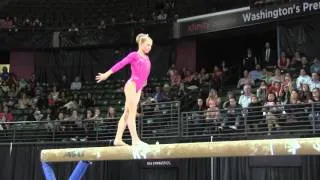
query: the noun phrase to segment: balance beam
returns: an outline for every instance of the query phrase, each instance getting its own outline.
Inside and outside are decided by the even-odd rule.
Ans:
[[[121,160],[148,159],[167,159],[190,158],[221,157],[266,156],[276,156],[299,155],[320,155],[320,138],[297,138],[295,139],[279,139],[257,140],[226,141],[216,142],[205,142],[191,143],[169,144],[151,145],[125,146],[97,147],[79,148],[55,149],[47,149],[41,151],[41,161],[46,162],[56,162],[87,161]]]

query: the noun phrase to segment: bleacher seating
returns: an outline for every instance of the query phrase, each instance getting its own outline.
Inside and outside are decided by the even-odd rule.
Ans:
[[[86,28],[96,28],[98,25],[100,20],[105,20],[106,24],[111,24],[111,17],[115,17],[117,23],[126,23],[130,13],[133,13],[134,17],[138,19],[143,18],[147,20],[151,20],[151,15],[154,11],[157,15],[160,10],[157,6],[157,1],[150,0],[140,1],[112,0],[105,1],[105,0],[57,0],[43,0],[39,1],[33,0],[11,0],[1,6],[0,7],[0,16],[4,17],[8,16],[17,18],[20,23],[27,18],[31,20],[38,18],[46,28],[69,28],[74,22],[79,28],[83,22]],[[181,17],[186,17],[228,9],[246,6],[249,4],[246,0],[234,2],[235,1],[217,1],[208,6],[207,1],[188,0],[186,1],[174,1],[174,5],[167,12],[169,18],[177,14]]]

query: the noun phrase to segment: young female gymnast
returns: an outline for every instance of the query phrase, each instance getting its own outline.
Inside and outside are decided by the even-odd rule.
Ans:
[[[136,41],[138,45],[138,51],[131,52],[124,58],[113,66],[111,69],[104,73],[99,73],[96,77],[97,84],[98,83],[107,79],[108,79],[110,75],[120,70],[126,65],[131,64],[131,77],[126,83],[124,88],[125,98],[126,98],[124,112],[121,117],[118,123],[118,127],[114,143],[115,146],[123,146],[128,145],[122,139],[123,134],[127,124],[128,126],[132,141],[132,145],[146,144],[142,142],[138,136],[136,128],[136,122],[137,108],[140,98],[143,87],[147,84],[147,80],[150,73],[151,65],[148,55],[152,47],[153,42],[149,35],[140,33],[142,34],[137,34]]]

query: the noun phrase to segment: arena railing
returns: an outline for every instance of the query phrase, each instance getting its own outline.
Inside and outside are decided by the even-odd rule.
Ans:
[[[141,107],[141,115],[142,113],[141,122],[141,137],[144,138],[160,138],[179,137],[180,135],[180,102],[178,101],[173,101],[171,102],[167,102],[151,103],[143,104]]]
[[[293,105],[283,105],[268,107],[261,106],[257,107],[230,109],[223,109],[219,110],[220,115],[216,117],[214,113],[207,111],[180,112],[180,102],[176,101],[172,102],[152,103],[142,105],[140,114],[137,121],[137,129],[143,139],[180,138],[186,138],[211,137],[218,139],[265,138],[276,135],[283,136],[306,136],[310,135],[312,136],[320,134],[320,103],[303,104]],[[102,118],[94,120],[62,121],[30,121],[8,122],[0,122],[0,143],[35,142],[91,141],[112,142],[116,132],[119,117],[114,118]],[[124,140],[129,140],[130,136],[127,129],[124,135]]]
[[[185,112],[181,113],[182,133],[182,137],[201,137],[212,136],[218,138],[251,138],[274,135],[310,135],[320,133],[320,103],[312,103],[310,104],[296,104],[273,106],[268,107],[264,106],[246,108],[224,109],[220,109],[218,115],[216,111],[203,111]]]
[[[119,117],[113,118],[101,118],[93,120],[79,120],[75,121],[71,120],[55,121],[57,120],[49,121],[28,121],[6,122],[0,122],[0,143],[17,142],[52,142],[75,141],[101,141],[112,142],[116,133]],[[180,102],[176,101],[171,102],[151,103],[142,105],[140,114],[137,118],[137,130],[140,134],[142,138],[180,137]],[[122,139],[129,140],[130,136],[127,128]]]
[[[75,121],[71,120],[56,121],[24,121],[0,123],[0,143],[17,142],[54,142],[77,141],[101,141],[112,142],[115,135],[119,118],[101,118],[94,120],[79,120]],[[129,139],[129,134],[126,130],[124,134],[124,139]],[[140,131],[139,124],[137,126],[138,131]]]

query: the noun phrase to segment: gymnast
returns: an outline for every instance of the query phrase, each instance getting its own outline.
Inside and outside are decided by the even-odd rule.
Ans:
[[[150,73],[151,63],[147,54],[149,53],[152,47],[153,42],[149,35],[141,33],[136,36],[136,41],[138,45],[138,51],[134,51],[130,53],[124,58],[113,66],[111,69],[104,73],[99,73],[96,77],[97,84],[109,78],[113,74],[122,69],[126,65],[130,64],[131,68],[131,75],[130,79],[126,83],[124,88],[125,100],[125,106],[124,111],[118,123],[117,133],[113,143],[116,146],[128,146],[122,139],[123,134],[127,124],[131,135],[132,145],[136,145],[145,144],[138,136],[136,128],[136,121],[137,109],[141,94],[142,89],[146,86],[148,77]]]

